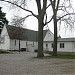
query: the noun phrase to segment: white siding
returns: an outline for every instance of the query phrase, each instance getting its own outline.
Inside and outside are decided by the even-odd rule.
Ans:
[[[10,50],[19,50],[19,40],[17,40],[11,39],[10,42]],[[26,48],[26,41],[20,41],[20,47],[22,48]],[[16,40],[16,45],[15,43]]]
[[[58,51],[67,52],[73,52],[74,51],[73,48],[72,42],[58,42]],[[64,43],[64,48],[60,48],[60,43]]]
[[[32,51],[32,52],[37,49],[38,49],[38,43],[36,42],[31,41],[27,41],[27,49],[28,51]]]
[[[43,44],[44,50],[45,51],[53,51],[52,44],[52,42],[46,42]],[[46,44],[48,44],[48,47],[46,47]]]
[[[37,49],[37,42],[30,41],[26,41],[22,40],[20,42],[20,48],[26,48],[27,51],[35,51],[33,50]],[[10,50],[19,50],[19,40],[16,40],[16,46],[15,44],[15,40],[10,40]]]
[[[54,37],[53,33],[52,32],[48,30],[48,31],[45,37],[44,36],[44,41],[52,41]]]
[[[75,42],[73,42],[73,50],[75,53]]]
[[[64,52],[75,52],[75,47],[74,49],[75,42],[58,42],[57,45],[57,51]],[[53,51],[52,44],[52,42],[45,42],[44,45],[44,49],[45,51],[50,50],[48,51]],[[60,43],[64,43],[64,48],[60,48]],[[46,48],[46,44],[48,44],[48,48]]]
[[[7,32],[6,26],[4,26],[2,31],[1,34],[1,38],[4,37],[4,42],[2,43],[0,43],[0,49],[7,50],[9,50],[10,44],[10,39]]]
[[[11,40],[13,39],[10,40],[6,27],[7,26],[4,26],[2,32],[1,33],[1,37],[4,37],[4,42],[2,43],[0,43],[0,49],[7,50],[19,50],[19,40],[17,40],[15,39]],[[59,51],[66,52],[75,52],[75,42],[74,41],[70,42],[64,42],[66,41],[62,42],[58,42],[57,47],[58,52]],[[48,31],[45,37],[44,38],[44,44],[43,45],[44,51],[53,51],[52,44],[54,42],[50,42],[53,41],[54,36],[53,33],[48,30]],[[21,40],[20,42],[21,48],[26,48],[27,51],[33,51],[37,49],[38,49],[38,42],[32,41],[27,41]],[[64,43],[64,48],[60,48],[60,43]],[[16,40],[16,46],[15,44],[15,40]]]
[[[75,42],[72,42],[72,51],[75,52]]]

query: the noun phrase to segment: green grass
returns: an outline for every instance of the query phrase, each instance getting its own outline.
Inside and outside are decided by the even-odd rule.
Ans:
[[[0,54],[10,54],[11,52],[10,51],[6,51],[0,50]]]
[[[47,59],[54,58],[67,59],[75,59],[75,52],[59,52],[58,51],[57,56],[53,56],[53,53],[54,52],[50,51],[45,53],[50,54],[47,56],[41,57],[38,59]],[[35,58],[37,58],[36,56]]]
[[[54,56],[52,55],[48,57],[52,58],[59,58],[70,59],[75,59],[75,55],[69,55],[59,54],[56,56]]]
[[[57,56],[53,56],[53,53],[51,52],[47,53],[51,55],[46,57],[51,58],[57,58],[70,59],[75,59],[75,52],[59,52],[58,51]]]

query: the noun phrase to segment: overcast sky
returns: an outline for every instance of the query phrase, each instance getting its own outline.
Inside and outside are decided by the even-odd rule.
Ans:
[[[13,15],[15,15],[15,13],[17,14],[20,14],[21,15],[22,12],[22,16],[24,16],[24,14],[27,14],[25,12],[19,11],[18,12],[14,10],[10,10],[11,8],[9,9],[8,3],[0,2],[0,6],[4,8],[2,8],[2,11],[6,13],[6,17],[8,20],[11,21],[12,17],[13,17]],[[32,30],[38,30],[38,24],[37,24],[37,19],[33,17],[31,17],[26,20],[25,25],[25,27]],[[62,28],[61,30],[57,29],[60,30],[58,31],[59,33],[58,34],[61,35],[62,37],[75,37],[75,30],[72,31],[68,29],[66,31],[63,27]],[[51,23],[49,24],[49,28],[53,32],[53,25],[50,25],[54,23]],[[72,5],[73,5],[73,7],[75,9],[75,0],[72,0]],[[34,7],[34,3],[31,4],[33,6],[33,9],[35,9],[34,11],[36,11],[35,7]],[[14,12],[16,12],[14,13]],[[34,22],[35,22],[35,23]]]

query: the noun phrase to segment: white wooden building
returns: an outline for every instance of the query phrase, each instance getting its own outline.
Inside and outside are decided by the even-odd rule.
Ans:
[[[19,50],[19,37],[20,39],[20,46],[22,50],[24,48],[28,51],[35,51],[33,50],[38,49],[38,42],[37,44],[38,36],[38,31],[35,31],[27,29],[17,27],[9,25],[5,25],[3,28],[2,33],[1,31],[1,35],[0,39],[1,37],[0,44],[0,49],[5,50]],[[53,37],[53,33],[48,30],[44,30],[43,36],[44,40],[44,41],[48,41],[48,39],[51,39],[52,41]]]
[[[58,38],[57,49],[57,51],[62,52],[75,52],[75,38]],[[47,50],[48,49],[49,51],[53,51],[53,41],[45,41],[47,45],[48,44]]]
[[[21,47],[20,45],[21,49],[26,49],[26,51],[33,51],[37,49],[38,49],[38,41],[37,43],[38,37],[38,31],[35,31],[27,29],[17,27],[9,25],[5,25],[2,30],[0,37],[0,49],[3,50],[19,50],[19,40],[20,38],[20,43]],[[75,52],[75,38],[58,38],[58,46],[57,47],[58,51],[67,52]],[[49,30],[44,30],[43,33],[43,42],[44,40],[43,46],[45,51],[53,51],[53,37],[54,37],[53,33]]]

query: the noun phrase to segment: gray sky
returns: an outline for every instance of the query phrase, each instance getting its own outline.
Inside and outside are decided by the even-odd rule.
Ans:
[[[9,9],[8,3],[0,2],[0,6],[3,7],[2,11],[6,13],[6,18],[10,21],[12,20],[10,19],[14,16],[12,15],[15,15],[16,12],[16,14],[20,14],[21,16],[21,12],[23,17],[25,13],[26,14],[25,12],[21,11],[18,12],[12,9],[13,10],[9,10],[12,8]],[[33,17],[31,17],[27,19],[25,23],[26,24],[25,27],[29,29],[35,30],[39,30],[38,29],[37,19]],[[72,31],[68,29],[66,31],[63,26],[61,30],[59,30],[59,33],[57,34],[59,34],[63,37],[75,37],[75,30]],[[53,25],[52,21],[49,25],[49,29],[53,32],[53,27],[52,23]],[[72,4],[74,9],[75,9],[75,0],[72,0]],[[34,10],[35,9],[34,12],[35,11],[37,10],[35,8],[34,5],[34,3],[31,4],[33,7]],[[34,24],[34,22],[35,22],[35,23]],[[46,27],[45,26],[45,28],[46,28]],[[15,13],[14,13],[14,12],[15,12]]]

